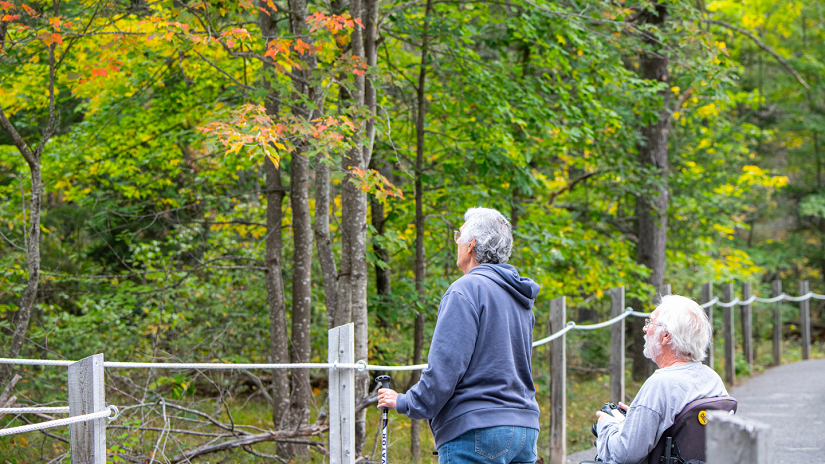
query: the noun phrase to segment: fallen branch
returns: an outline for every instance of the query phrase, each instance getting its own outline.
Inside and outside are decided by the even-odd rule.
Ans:
[[[196,457],[218,452],[265,442],[278,441],[282,441],[293,438],[321,435],[329,430],[328,425],[315,425],[294,430],[271,431],[266,433],[251,435],[247,435],[220,443],[203,445],[173,457],[168,462],[172,464],[183,462],[187,462]]]

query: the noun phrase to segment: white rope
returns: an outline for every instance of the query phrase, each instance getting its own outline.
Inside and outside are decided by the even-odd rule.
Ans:
[[[611,325],[617,322],[626,318],[631,315],[632,309],[628,307],[622,314],[604,322],[596,324],[582,325],[575,325],[574,328],[578,330],[593,330],[603,328]]]
[[[762,303],[773,303],[781,301],[785,299],[787,295],[784,292],[779,295],[775,297],[771,298],[763,298],[755,297],[755,301]]]
[[[103,362],[105,368],[149,368],[178,369],[315,369],[323,369],[338,368],[364,370],[368,367],[365,362],[361,361],[355,363],[306,363],[284,364],[246,364],[224,363],[151,363],[129,362]],[[56,366],[69,366],[75,361],[44,360],[30,359],[0,358],[0,364],[31,365]]]
[[[95,420],[103,418],[117,417],[117,412],[112,416],[114,410],[110,408],[94,413],[38,423],[4,429],[0,429],[0,436],[5,436],[23,433],[56,427],[69,425],[75,423]]]
[[[717,302],[717,304],[721,307],[725,308],[729,308],[734,306],[740,303],[740,300],[737,298],[733,298],[735,299],[729,302]]]
[[[406,366],[388,366],[368,365],[363,359],[355,363],[306,363],[284,364],[245,364],[223,363],[152,363],[130,362],[104,362],[104,367],[111,368],[187,369],[216,369],[220,370],[239,369],[355,369],[361,372],[366,370],[379,371],[409,371],[425,369],[429,366],[425,364]],[[565,328],[549,336],[533,343],[533,347],[541,346],[562,336],[572,330],[595,330],[609,326],[630,316],[639,317],[649,317],[652,313],[637,312],[628,307],[622,314],[602,323],[586,325],[578,325],[574,322],[568,322]],[[754,295],[743,301],[736,298],[730,302],[720,302],[718,296],[699,306],[704,309],[716,304],[724,308],[728,308],[737,305],[748,305],[754,302],[773,303],[785,300],[796,302],[803,301],[813,298],[825,300],[825,295],[820,295],[811,292],[798,297],[791,297],[784,293],[776,297],[770,298],[760,298]],[[0,364],[56,366],[69,366],[75,361],[0,358]]]
[[[347,364],[343,363],[305,363],[283,364],[245,364],[223,363],[151,363],[129,362],[104,362],[104,367],[111,368],[144,368],[183,369],[291,369],[316,369],[347,368],[363,370],[363,365],[358,363]]]
[[[814,296],[814,292],[810,292],[806,294],[798,297],[793,297],[786,295],[785,297],[788,301],[797,302],[804,301],[809,299]]]
[[[379,371],[405,371],[422,370],[427,368],[429,364],[418,364],[420,365],[402,366],[388,366],[368,365],[367,368],[368,370]]]
[[[69,413],[69,407],[31,407],[27,408],[0,408],[0,414],[20,414],[31,413],[50,414]]]
[[[755,301],[757,296],[753,295],[751,297],[746,300],[738,302],[741,306],[745,306],[749,305]]]
[[[572,322],[568,322],[565,328],[545,338],[535,342],[531,345],[534,347],[540,346],[550,342],[562,336],[576,327],[575,323],[571,321]]]

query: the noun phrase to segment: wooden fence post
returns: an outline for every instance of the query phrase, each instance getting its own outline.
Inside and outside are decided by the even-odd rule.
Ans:
[[[782,317],[781,313],[782,301],[775,303],[774,315],[773,338],[773,351],[774,365],[777,366],[781,365],[781,353],[782,349],[781,345],[782,341]],[[782,280],[776,280],[772,282],[772,297],[777,297],[781,295],[782,291]]]
[[[70,416],[76,416],[95,413],[106,409],[105,400],[103,354],[96,354],[83,359],[68,366],[68,393]],[[94,420],[70,424],[70,438],[71,460],[72,464],[106,464],[106,417]]]
[[[713,298],[713,290],[712,283],[706,283],[702,285],[701,305],[710,302]],[[711,342],[708,349],[709,349],[708,355],[704,363],[712,369],[714,368],[714,349],[713,340],[711,337]],[[704,310],[706,311],[711,327],[713,327],[713,304]]]
[[[740,316],[742,320],[743,346],[744,355],[751,371],[753,367],[753,351],[752,311],[751,304],[740,306]],[[751,284],[746,282],[742,287],[742,299],[746,300],[751,297]]]
[[[729,387],[733,387],[735,383],[735,337],[734,314],[734,307],[725,307],[723,310],[723,328],[725,361],[725,380]],[[733,283],[723,284],[723,299],[725,303],[729,303],[733,301],[734,297]]]
[[[809,360],[811,340],[810,319],[810,299],[808,299],[800,302],[800,325],[802,349],[802,360]],[[800,282],[800,296],[809,293],[809,282],[806,280]]]
[[[772,464],[772,434],[769,426],[759,422],[731,415],[724,411],[707,411],[706,440],[706,464]]]
[[[345,369],[329,368],[329,375],[329,436],[330,464],[355,464],[355,416],[354,412],[355,404],[354,394],[355,384],[355,371],[351,369]],[[336,363],[349,364],[354,363],[354,324],[350,323],[329,330],[328,363]]]
[[[566,334],[550,342],[551,356],[550,368],[551,390],[551,416],[549,454],[548,464],[564,464],[566,459]],[[566,327],[566,296],[550,300],[550,332],[555,333]]]
[[[625,391],[625,318],[619,322],[611,325],[610,360],[610,395],[611,401],[616,402],[624,401]],[[625,291],[624,287],[618,287],[610,290],[611,304],[611,319],[624,313],[625,309]]]

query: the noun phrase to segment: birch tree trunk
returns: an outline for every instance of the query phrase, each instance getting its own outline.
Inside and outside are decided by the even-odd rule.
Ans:
[[[284,286],[281,265],[283,241],[282,236],[282,207],[284,196],[280,170],[271,160],[265,159],[265,166],[267,201],[267,229],[265,263],[266,270],[267,298],[270,320],[270,357],[272,363],[289,363],[289,355]],[[289,421],[289,382],[288,371],[275,368],[272,372],[273,424],[277,430],[285,429]],[[277,36],[276,12],[269,9],[263,0],[258,6],[262,9],[259,15],[259,23],[262,34],[267,37]],[[269,97],[265,103],[266,112],[271,117],[277,117],[279,112],[278,93],[273,90],[267,76],[267,68],[264,68],[262,79],[264,88],[269,89]],[[268,15],[262,10],[269,10]]]
[[[670,118],[669,97],[670,91],[667,85],[660,93],[663,99],[663,107],[656,122],[643,127],[641,131],[646,145],[639,147],[639,160],[642,168],[650,170],[653,174],[647,178],[645,188],[636,203],[636,213],[638,225],[637,262],[651,269],[651,274],[646,281],[657,289],[663,287],[666,262],[668,187],[667,181],[668,171],[668,129]],[[663,50],[653,53],[649,51],[656,45],[651,40],[647,39],[648,52],[640,56],[640,68],[644,79],[668,83],[668,59]],[[634,349],[633,378],[639,382],[650,376],[656,368],[655,364],[643,356],[644,339],[642,330],[643,320],[634,317],[631,328],[635,342]],[[644,21],[660,28],[664,26],[668,15],[667,6],[663,4],[656,4],[656,14],[649,12],[642,15]],[[635,307],[642,308],[641,302],[636,302]]]

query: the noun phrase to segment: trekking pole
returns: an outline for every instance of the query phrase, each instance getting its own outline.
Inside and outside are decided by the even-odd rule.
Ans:
[[[389,408],[382,407],[382,427],[382,464],[387,464],[388,438],[388,412]],[[390,389],[391,376],[383,375],[376,378],[376,382],[380,383],[381,388]]]

